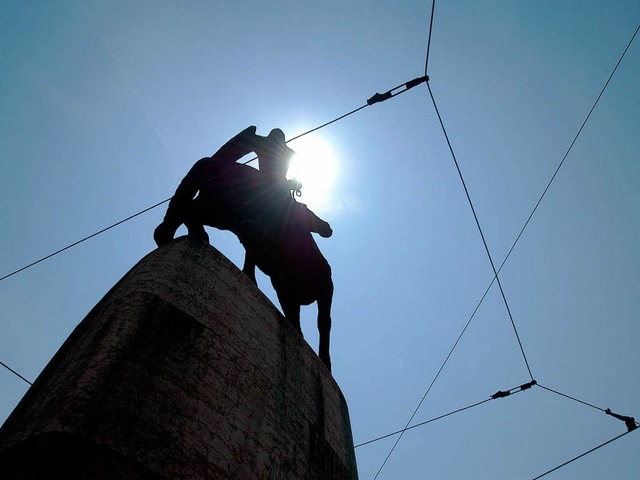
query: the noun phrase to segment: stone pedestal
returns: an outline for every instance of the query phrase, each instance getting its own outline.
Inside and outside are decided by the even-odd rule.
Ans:
[[[72,333],[0,430],[0,471],[3,479],[53,478],[76,479],[298,479],[329,480],[358,479],[347,405],[333,378],[310,347],[263,294],[227,259],[208,244],[181,238],[147,255],[104,297]]]

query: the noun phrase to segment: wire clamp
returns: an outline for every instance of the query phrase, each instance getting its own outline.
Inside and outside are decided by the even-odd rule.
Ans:
[[[537,384],[537,381],[531,379],[531,382],[526,383],[508,390],[500,391],[500,390],[492,395],[491,396],[492,399],[503,398],[520,391],[524,391],[529,389],[533,386]]]
[[[371,97],[367,101],[367,105],[371,105],[382,102],[399,94],[403,93],[412,88],[423,83],[429,82],[429,78],[426,74],[425,76],[416,78],[410,81],[397,86],[384,93],[376,93]],[[395,91],[400,89],[403,88],[403,90]]]
[[[504,391],[500,391],[499,389],[499,391],[495,393],[492,395],[491,396],[492,399],[503,398],[508,396],[511,395],[511,391],[510,390]]]
[[[537,381],[535,380],[531,380],[531,382],[526,383],[518,387],[522,391],[529,389],[534,386],[537,385]]]
[[[618,419],[624,422],[629,433],[639,427],[638,426],[634,418],[635,417],[631,417],[617,414],[611,411],[608,407],[605,411],[606,414]]]

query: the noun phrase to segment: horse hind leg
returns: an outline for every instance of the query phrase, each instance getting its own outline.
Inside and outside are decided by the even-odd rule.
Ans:
[[[301,325],[300,320],[300,314],[301,306],[298,302],[294,301],[286,295],[281,293],[278,289],[275,289],[284,314],[285,318],[294,328],[298,332],[302,335]]]
[[[188,232],[188,237],[195,239],[201,240],[209,244],[209,237],[207,233],[204,228],[204,225],[201,219],[201,215],[196,205],[193,203],[191,209],[186,216],[184,224],[187,228]]]
[[[244,263],[242,271],[256,286],[257,282],[255,274],[256,264],[252,255],[247,251],[245,251],[245,256]]]
[[[188,237],[193,239],[197,239],[205,242],[210,244],[209,237],[202,224],[193,223],[186,224],[188,231]]]
[[[319,297],[317,301],[318,309],[319,346],[318,353],[320,358],[330,372],[331,371],[330,348],[331,313],[331,308],[333,292],[333,284],[331,283]]]

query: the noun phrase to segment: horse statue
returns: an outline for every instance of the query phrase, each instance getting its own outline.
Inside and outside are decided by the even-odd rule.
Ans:
[[[284,143],[284,134],[275,130],[266,138],[255,134],[256,127],[249,127],[225,144],[215,155],[198,160],[183,179],[171,200],[163,222],[154,230],[154,239],[159,247],[171,241],[180,225],[185,224],[189,236],[209,241],[204,225],[230,231],[236,235],[246,250],[243,272],[255,283],[255,265],[269,276],[287,321],[301,334],[300,306],[318,302],[319,357],[330,371],[331,364],[329,351],[333,286],[330,266],[320,251],[311,233],[315,232],[326,238],[333,234],[329,224],[317,216],[303,204],[296,202],[290,193],[289,184],[282,173],[292,152]],[[235,162],[251,151],[256,151],[260,163],[260,170]]]

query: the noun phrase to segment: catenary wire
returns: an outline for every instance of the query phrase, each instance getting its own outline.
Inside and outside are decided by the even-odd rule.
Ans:
[[[541,474],[533,478],[532,480],[537,480],[577,460],[591,453],[592,453],[600,448],[605,446],[631,433],[629,430],[605,442],[600,444],[581,454]]]
[[[538,207],[572,148],[587,122],[611,80],[638,32],[640,25],[635,31],[613,69],[582,124],[571,143],[561,161],[526,221],[499,267],[497,272],[498,275],[506,263],[515,247]],[[444,366],[459,342],[461,338],[483,302],[486,296],[498,277],[495,274],[490,283],[483,294],[475,308],[461,333],[437,374],[438,376]]]
[[[507,254],[498,269],[498,274],[507,261],[515,247],[519,241],[550,187],[564,163],[598,103],[604,93],[640,29],[640,24],[639,24],[626,46],[601,90],[565,153],[554,172],[524,224],[510,248]],[[497,274],[492,280],[489,289],[496,279]]]
[[[0,365],[6,369],[25,382],[30,385],[33,385],[33,383],[27,379],[15,370],[10,367],[6,364],[4,362],[0,361]]]
[[[426,51],[426,55],[424,73],[425,77],[427,74],[431,42],[432,33],[435,8],[435,0],[433,0],[432,3],[430,19],[429,28],[428,38]]]
[[[619,59],[610,75],[569,147],[556,170],[521,230],[499,267],[477,304],[461,332],[454,343],[430,384],[421,399],[411,418],[416,414],[434,385],[461,340],[484,300],[496,280],[497,276],[503,268],[523,233],[554,179],[562,164],[568,155],[588,120],[592,112],[600,99],[638,32],[637,28]],[[581,402],[581,401],[568,396],[567,397]],[[601,410],[599,407],[594,407]]]
[[[461,412],[475,407],[488,402],[488,401],[515,395],[529,389],[537,383],[533,379],[531,382],[515,387],[509,389],[505,391],[499,391],[495,393],[488,398],[476,403],[458,409],[448,413],[411,426],[409,426],[410,421],[403,429],[382,436],[357,445],[355,448],[378,441],[391,436],[399,434],[398,438],[375,475],[374,480],[379,476],[390,457],[394,451],[404,433],[409,430],[431,423],[435,421]]]
[[[449,139],[434,98],[428,80],[426,83],[443,132],[461,180],[478,229],[494,273],[494,279],[498,282],[502,296],[518,342],[528,371],[532,381],[533,375],[515,324],[494,263],[487,244],[467,188]],[[407,423],[376,473],[373,480],[376,480],[400,441],[409,425],[417,413],[438,377],[467,329],[479,306],[478,305],[451,349],[414,411],[410,417]],[[435,0],[433,0],[431,12],[428,38],[426,54],[424,75],[427,76],[431,40],[433,27],[433,22],[435,11]],[[489,289],[488,288],[481,300],[482,301],[486,295]]]
[[[503,268],[525,229],[549,188],[555,177],[568,155],[587,122],[590,116],[603,94],[633,41],[640,28],[639,25],[627,45],[603,87],[569,147],[548,183],[542,194],[507,254],[501,263],[497,271],[498,275]],[[494,275],[463,329],[436,375],[436,379],[444,367],[478,310],[496,280],[497,275]],[[429,42],[430,40],[432,27],[430,25]],[[432,388],[433,381],[427,392]]]
[[[354,448],[358,448],[387,438],[425,425],[436,421],[473,408],[493,400],[493,398],[488,398],[483,400],[467,406],[455,410],[450,412],[413,425],[407,427],[367,441],[361,443],[354,446]]]
[[[0,282],[12,276],[38,264],[73,247],[74,247],[115,227],[147,212],[169,201],[169,198],[155,204],[113,224],[85,237],[56,251],[41,258],[6,275],[0,278]]]
[[[536,385],[540,387],[545,390],[578,403],[582,404],[605,413],[611,415],[611,410],[609,409],[600,407],[593,404],[577,398],[573,396],[567,394],[540,384]],[[629,421],[637,426],[640,426],[640,423],[636,421],[633,417],[629,417]],[[616,417],[620,419],[616,414],[612,416]]]
[[[590,407],[599,411],[606,412],[606,409],[597,406],[569,395],[558,391],[540,384],[536,385],[545,390],[555,394]]]
[[[422,398],[407,424],[409,424],[421,406],[467,329],[479,308],[493,285],[497,280],[500,286],[498,275],[506,263],[512,252],[541,202],[581,133],[598,103],[605,91],[640,29],[640,24],[636,29],[621,55],[604,85],[572,141],[570,145],[544,190],[504,259],[497,270],[491,261],[494,272],[494,275],[491,281],[454,344]],[[448,144],[455,161],[455,157],[435,102],[429,83],[427,81],[427,86]],[[527,359],[514,322],[509,311],[509,315],[528,370],[532,378],[533,378]],[[402,437],[402,433],[394,445],[374,478],[376,479],[393,451]],[[430,25],[429,34],[429,43],[431,38],[432,25]],[[428,49],[425,70],[425,76],[428,63]],[[504,294],[501,287],[500,289],[504,299]],[[505,306],[509,309],[505,298]],[[465,185],[465,191],[468,193]]]
[[[354,446],[354,448],[358,448],[384,439],[428,424],[436,421],[473,408],[488,402],[503,397],[494,395],[481,401],[472,404],[432,418],[428,420],[415,424],[405,428],[361,443]],[[509,392],[506,396],[511,396],[525,391],[520,387],[516,387],[507,391]]]
[[[294,137],[286,141],[288,143],[323,128],[339,121],[369,106],[369,104],[365,104],[343,115],[321,125],[305,132]],[[399,93],[405,93],[404,92]]]
[[[559,391],[545,386],[540,384],[536,384],[545,390],[555,394],[592,408],[611,415],[611,410],[597,406],[593,404],[577,398],[575,397]],[[640,426],[640,423],[633,420],[633,423],[638,426]]]
[[[449,149],[457,171],[462,184],[478,230],[482,240],[487,256],[489,260],[504,303],[517,340],[527,369],[531,379],[533,380],[533,375],[521,340],[516,326],[497,271],[496,267],[489,249],[476,212],[463,176],[454,152],[434,97],[432,91],[427,81],[427,88]]]
[[[639,30],[639,25],[630,40],[619,59],[582,124],[557,168],[522,228],[496,272],[499,274],[506,263],[538,207],[558,172],[583,129],[595,107],[603,94]],[[491,288],[498,277],[494,275],[477,304],[460,334],[439,370],[434,380],[427,391],[427,394],[442,370],[467,329]]]
[[[398,444],[405,431],[409,429],[409,425],[421,407],[430,391],[440,375],[467,329],[471,321],[479,307],[479,304],[454,343],[430,384],[410,417],[404,429],[399,431],[400,435],[397,439],[375,476],[374,480],[378,477],[381,471]],[[485,294],[487,294],[488,288]]]

